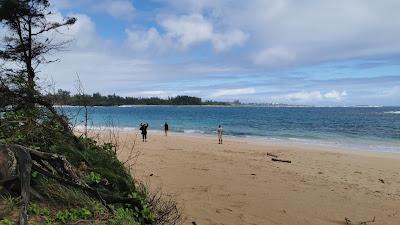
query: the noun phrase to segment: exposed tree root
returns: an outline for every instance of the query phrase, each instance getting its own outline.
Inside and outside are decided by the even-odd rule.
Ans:
[[[13,176],[6,170],[0,170],[0,185],[9,190],[14,188],[19,182],[19,188],[22,201],[20,216],[20,224],[24,225],[28,224],[27,217],[27,210],[30,199],[30,193],[35,193],[35,191],[31,189],[31,170],[39,173],[45,176],[55,180],[64,185],[72,186],[81,190],[88,194],[88,195],[101,201],[112,214],[112,211],[108,204],[130,204],[142,210],[142,205],[140,200],[136,198],[101,193],[96,189],[88,185],[84,180],[80,178],[74,170],[73,167],[64,156],[56,154],[47,153],[39,151],[19,145],[0,145],[0,152],[14,155],[17,160],[18,171],[17,175]],[[6,158],[2,160],[0,158],[0,167],[4,167],[9,164]]]

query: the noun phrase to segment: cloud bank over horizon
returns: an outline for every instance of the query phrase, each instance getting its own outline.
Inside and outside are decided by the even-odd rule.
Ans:
[[[227,0],[216,1],[206,0],[170,0],[166,1],[94,0],[73,1],[69,0],[54,0],[54,9],[58,16],[75,16],[78,20],[74,26],[61,32],[61,38],[74,40],[68,50],[56,55],[62,61],[42,67],[40,77],[43,82],[54,81],[57,87],[73,91],[77,73],[89,92],[114,93],[126,96],[156,96],[163,97],[186,94],[214,100],[238,100],[246,102],[278,102],[294,104],[343,105],[400,105],[400,30],[400,2],[393,0],[316,1],[272,0],[239,1]]]

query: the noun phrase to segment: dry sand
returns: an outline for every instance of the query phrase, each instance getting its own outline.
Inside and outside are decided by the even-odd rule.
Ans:
[[[166,192],[174,194],[180,205],[184,207],[185,224],[190,224],[194,221],[198,225],[219,224],[233,225],[252,224],[265,225],[274,224],[297,225],[312,225],[345,224],[345,216],[355,224],[376,218],[375,225],[400,225],[400,155],[347,152],[329,149],[319,146],[268,143],[258,143],[245,139],[226,139],[223,145],[218,145],[216,138],[204,137],[197,137],[174,134],[167,136],[150,134],[149,141],[143,144],[138,138],[134,149],[142,152],[132,171],[135,177],[150,185],[152,189],[162,188]],[[129,156],[129,148],[135,137],[135,133],[124,133],[119,136],[121,143],[125,143],[119,156],[122,161]],[[267,152],[273,153],[284,159],[290,159],[293,163],[272,162]]]

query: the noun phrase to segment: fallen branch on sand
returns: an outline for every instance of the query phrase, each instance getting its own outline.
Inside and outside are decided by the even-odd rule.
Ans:
[[[267,156],[274,157],[274,158],[278,158],[278,156],[272,153],[267,153]]]
[[[290,163],[292,162],[290,160],[278,159],[278,156],[272,153],[269,153],[268,151],[267,156],[273,157],[270,159],[273,161],[281,162]]]
[[[287,163],[291,163],[291,161],[289,160],[279,159],[275,158],[271,158],[272,161],[283,162]]]

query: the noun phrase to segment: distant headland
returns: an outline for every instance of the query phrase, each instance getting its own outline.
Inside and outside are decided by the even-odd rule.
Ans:
[[[115,94],[111,95],[103,95],[97,92],[90,95],[88,94],[75,94],[73,95],[68,91],[60,89],[54,94],[47,94],[46,97],[51,100],[52,103],[56,105],[84,106],[111,106],[134,105],[216,105],[227,106],[242,105],[238,100],[230,102],[217,101],[207,100],[202,100],[201,98],[192,96],[180,95],[173,97],[164,98],[154,97],[125,97],[119,96]]]

